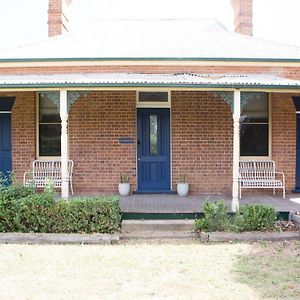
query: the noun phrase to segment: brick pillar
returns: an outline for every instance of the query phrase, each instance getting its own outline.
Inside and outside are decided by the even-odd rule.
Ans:
[[[253,34],[253,25],[252,21],[253,17],[253,0],[232,0],[232,4],[234,11],[234,32],[252,36]]]
[[[58,35],[60,35],[69,31],[69,18],[68,14],[69,6],[71,5],[72,1],[73,0],[49,0],[48,19],[48,36],[50,37]]]

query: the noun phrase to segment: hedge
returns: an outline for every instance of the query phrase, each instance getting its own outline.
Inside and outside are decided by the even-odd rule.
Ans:
[[[96,197],[84,198],[77,198],[67,201],[62,200],[56,203],[55,208],[55,222],[53,225],[53,232],[63,232],[68,233],[75,232],[94,233],[92,232],[105,233],[111,233],[119,230],[121,218],[118,198],[115,196],[94,196]]]
[[[28,232],[51,233],[111,233],[120,229],[120,211],[118,198],[115,196],[101,196],[74,198],[70,200],[61,200],[55,201],[55,196],[53,192],[49,191],[39,194],[30,189],[22,187],[9,187],[0,191],[0,232]]]

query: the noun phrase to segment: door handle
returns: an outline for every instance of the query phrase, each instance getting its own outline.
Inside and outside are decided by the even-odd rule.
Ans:
[[[139,161],[140,161],[140,158],[136,159]]]
[[[139,146],[140,144],[140,140],[138,138],[137,143]]]

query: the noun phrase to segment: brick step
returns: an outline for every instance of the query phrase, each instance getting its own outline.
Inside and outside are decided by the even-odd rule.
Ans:
[[[192,232],[194,229],[194,220],[123,220],[122,223],[122,231],[126,233],[131,232],[137,232],[141,231],[156,232],[154,231],[161,232],[165,231],[172,232]]]
[[[177,231],[134,231],[130,232],[122,232],[120,235],[120,240],[159,240],[157,239],[168,240],[170,239],[175,240],[195,240],[197,237],[196,233],[191,232]]]

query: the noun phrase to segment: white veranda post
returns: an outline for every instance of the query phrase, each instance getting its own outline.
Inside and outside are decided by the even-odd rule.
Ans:
[[[68,168],[68,162],[69,158],[68,147],[68,115],[67,94],[67,90],[60,90],[60,107],[61,129],[61,174],[62,181],[61,190],[61,194],[62,198],[68,198],[69,196],[69,189]]]
[[[241,112],[240,111],[241,95],[240,90],[234,90],[234,101],[233,124],[233,174],[232,197],[232,201],[231,208],[233,212],[236,212],[239,208],[239,169],[240,147],[240,116]]]

